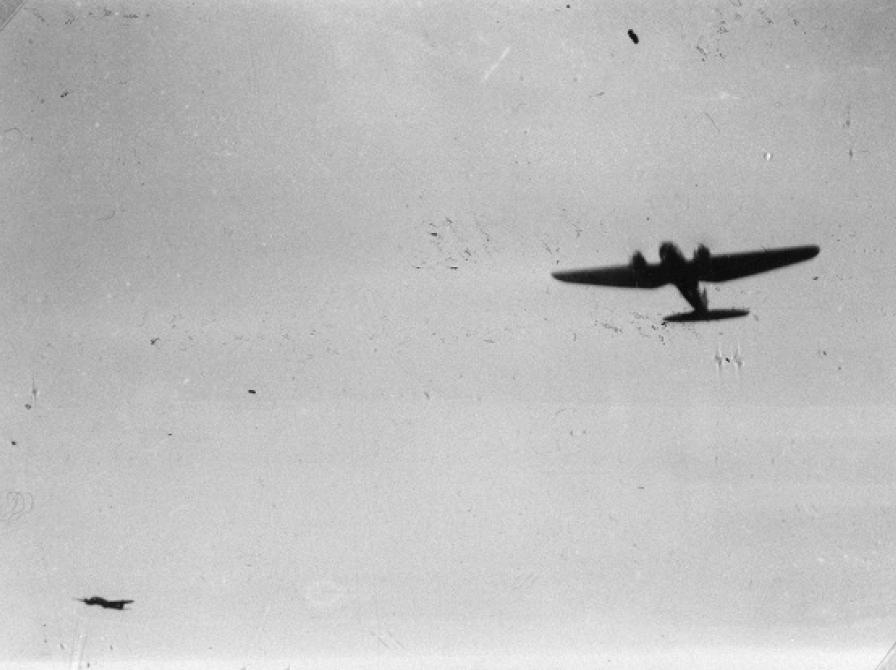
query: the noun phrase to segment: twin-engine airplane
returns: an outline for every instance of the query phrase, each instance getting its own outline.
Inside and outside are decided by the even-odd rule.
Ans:
[[[649,265],[641,252],[636,252],[628,265],[624,265],[553,272],[552,276],[560,281],[583,284],[618,287],[653,289],[672,283],[693,308],[693,312],[670,315],[664,321],[694,321],[713,320],[745,316],[750,312],[744,309],[709,309],[706,289],[700,290],[699,282],[722,282],[752,275],[808,260],[816,256],[820,250],[816,245],[798,246],[730,254],[712,255],[706,245],[699,245],[692,260],[687,260],[676,245],[665,241],[659,248],[660,263]]]
[[[135,601],[129,599],[121,600],[106,600],[105,598],[97,596],[93,596],[88,598],[81,598],[75,599],[89,605],[87,606],[96,605],[103,608],[121,610],[125,610],[127,605],[132,603]]]

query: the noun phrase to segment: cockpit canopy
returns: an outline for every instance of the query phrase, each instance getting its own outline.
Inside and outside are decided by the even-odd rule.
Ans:
[[[636,251],[632,256],[631,261],[631,266],[636,270],[642,270],[647,267],[647,263],[645,257],[640,251]]]

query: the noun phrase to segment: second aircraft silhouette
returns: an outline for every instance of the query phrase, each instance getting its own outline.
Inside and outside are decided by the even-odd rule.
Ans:
[[[133,603],[133,600],[107,600],[104,598],[97,596],[93,596],[89,598],[77,598],[77,600],[86,604],[99,606],[103,608],[110,609],[122,610],[126,609],[126,605]]]

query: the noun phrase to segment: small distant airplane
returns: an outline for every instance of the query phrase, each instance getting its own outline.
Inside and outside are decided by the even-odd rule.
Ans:
[[[676,245],[670,242],[663,242],[659,247],[660,263],[648,264],[642,253],[636,251],[628,265],[624,265],[553,272],[552,276],[561,281],[573,283],[617,287],[653,289],[672,283],[693,308],[693,312],[665,316],[665,321],[704,321],[746,316],[750,311],[743,309],[708,309],[707,291],[699,289],[699,282],[722,282],[752,275],[808,260],[816,256],[820,250],[816,245],[798,246],[739,253],[712,255],[705,245],[698,246],[692,260],[687,260]]]
[[[713,358],[718,372],[721,376],[722,367],[729,364],[735,365],[739,374],[744,364],[744,359],[742,355],[740,343],[738,343],[735,352],[730,357],[722,354],[720,345],[717,345],[716,352]]]
[[[133,600],[114,600],[110,601],[98,596],[93,596],[89,598],[77,598],[76,600],[83,602],[89,606],[93,605],[97,605],[103,608],[121,610],[125,610],[127,605],[134,602]]]

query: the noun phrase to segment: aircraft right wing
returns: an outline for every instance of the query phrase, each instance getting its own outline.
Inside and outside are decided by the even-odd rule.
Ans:
[[[617,287],[636,288],[657,288],[670,282],[664,269],[659,265],[646,265],[637,269],[631,265],[605,267],[553,272],[552,276],[561,281],[573,283]]]
[[[819,247],[814,245],[808,245],[749,252],[729,254],[711,255],[705,267],[701,269],[699,277],[700,281],[715,282],[720,282],[761,273],[814,258],[819,252]]]

